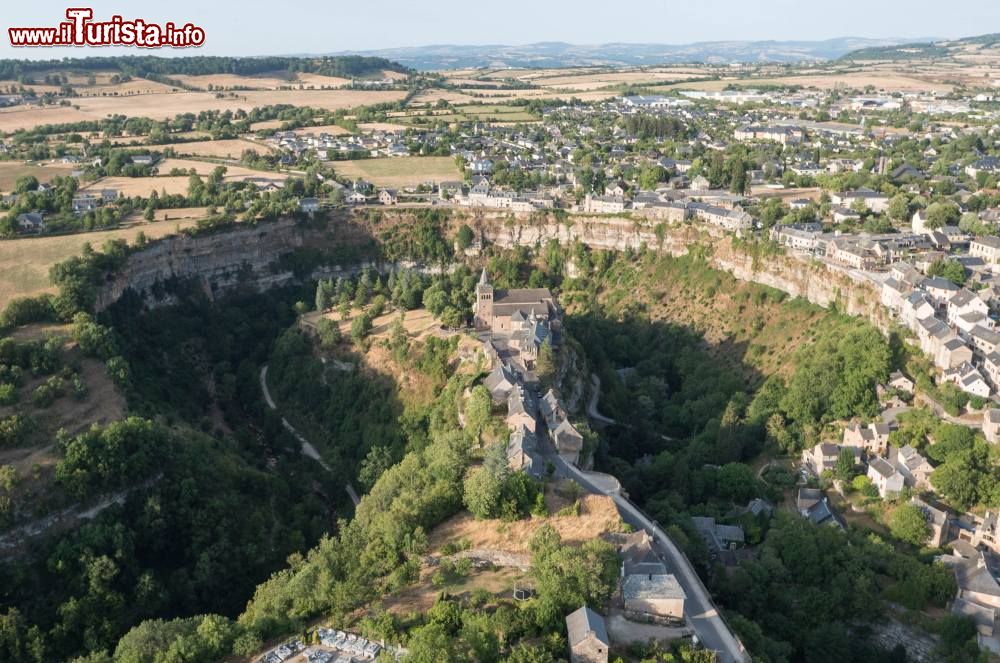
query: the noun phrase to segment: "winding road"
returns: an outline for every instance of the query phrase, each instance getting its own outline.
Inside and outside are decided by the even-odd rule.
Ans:
[[[712,601],[709,593],[686,556],[656,523],[622,494],[620,482],[611,475],[594,472],[585,472],[559,457],[550,440],[540,448],[548,460],[554,464],[558,475],[574,480],[591,493],[605,495],[612,498],[623,520],[634,527],[645,530],[653,539],[653,547],[674,574],[686,595],[684,610],[688,624],[693,628],[703,646],[716,652],[720,663],[750,663],[751,658],[744,646],[734,634]],[[591,419],[601,423],[614,424],[614,420],[600,414],[597,409],[600,390],[600,379],[593,374],[591,380],[594,388],[587,406],[587,414]],[[547,427],[540,420],[538,431],[548,431]]]
[[[750,663],[751,658],[744,646],[733,633],[713,603],[709,593],[686,556],[656,523],[620,493],[620,487],[610,488],[609,476],[582,471],[566,462],[553,452],[549,452],[549,458],[556,466],[561,475],[573,479],[590,492],[607,495],[613,499],[624,521],[637,528],[643,529],[653,537],[653,547],[666,562],[687,596],[684,606],[685,617],[694,630],[703,646],[716,652],[720,663]]]
[[[319,463],[322,468],[328,472],[333,472],[322,458],[317,449],[282,416],[282,425],[288,431],[301,443],[301,453]],[[260,376],[260,383],[263,396],[270,409],[277,410],[277,406],[270,393],[267,384],[267,376],[268,366],[264,365],[261,369]],[[349,481],[345,486],[345,490],[356,507],[360,502],[360,498],[351,483]]]

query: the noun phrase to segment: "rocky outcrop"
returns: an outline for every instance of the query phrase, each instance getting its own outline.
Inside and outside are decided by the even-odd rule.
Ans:
[[[140,293],[150,293],[157,284],[176,279],[196,279],[211,297],[241,282],[250,281],[261,290],[285,284],[292,278],[291,272],[276,272],[271,268],[282,256],[302,246],[302,234],[297,230],[295,220],[288,219],[197,236],[182,235],[161,240],[131,255],[122,269],[110,276],[97,293],[96,310],[101,311],[117,301],[128,288]]]
[[[884,329],[888,319],[880,303],[880,296],[873,284],[854,279],[843,268],[817,260],[777,253],[760,257],[738,247],[731,236],[702,225],[687,224],[659,225],[645,219],[599,216],[573,216],[564,222],[549,217],[476,214],[472,220],[484,239],[501,247],[542,246],[553,239],[566,246],[579,241],[592,248],[620,251],[637,250],[643,247],[676,256],[685,255],[695,246],[703,253],[712,267],[729,273],[740,280],[766,285],[826,308],[835,305],[846,313],[865,317]]]
[[[567,246],[579,241],[592,248],[622,251],[646,248],[681,257],[696,248],[714,268],[731,273],[736,278],[766,285],[826,308],[835,305],[848,314],[864,316],[884,329],[887,319],[874,284],[853,279],[842,267],[782,253],[754,257],[752,245],[742,246],[730,236],[702,224],[664,224],[642,217],[504,213],[478,210],[452,210],[451,225],[470,224],[485,242],[508,248],[519,246],[540,247],[553,240]],[[293,272],[279,267],[281,257],[301,248],[329,249],[334,256],[337,246],[371,244],[376,231],[412,221],[412,210],[382,210],[376,229],[367,215],[344,212],[335,216],[326,229],[303,227],[291,219],[234,228],[228,231],[191,237],[179,236],[161,240],[130,256],[124,268],[109,277],[98,291],[97,310],[108,308],[129,288],[145,294],[150,305],[169,301],[148,296],[157,284],[176,279],[196,279],[209,296],[215,297],[240,284],[248,284],[260,290],[283,286],[295,280]],[[332,257],[329,264],[319,266],[310,276],[314,279],[354,273],[373,262],[347,262]],[[381,268],[404,267],[440,271],[411,264],[393,264]]]

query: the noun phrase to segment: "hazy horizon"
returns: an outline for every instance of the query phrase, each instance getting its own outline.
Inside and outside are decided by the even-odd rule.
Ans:
[[[674,6],[666,0],[640,0],[611,10],[596,0],[536,2],[525,0],[509,0],[501,10],[480,9],[458,0],[438,0],[431,6],[393,0],[378,0],[344,7],[309,0],[282,6],[260,0],[218,4],[180,0],[167,4],[144,1],[124,3],[92,2],[95,20],[107,20],[114,14],[156,22],[194,23],[206,31],[206,45],[192,49],[149,49],[114,47],[12,48],[7,38],[6,27],[51,27],[65,19],[66,4],[46,1],[6,7],[4,39],[0,40],[0,58],[43,59],[127,54],[251,56],[335,53],[432,46],[524,45],[542,42],[562,42],[576,45],[619,44],[680,44],[721,41],[820,41],[847,37],[881,39],[955,38],[983,34],[992,23],[1000,24],[1000,3],[960,0],[950,3],[948,13],[940,12],[940,3],[929,0],[891,0],[883,3],[843,0],[836,9],[819,11],[792,0],[757,1],[705,0],[698,5]]]

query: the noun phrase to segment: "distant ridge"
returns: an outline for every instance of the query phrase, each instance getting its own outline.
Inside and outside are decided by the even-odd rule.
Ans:
[[[839,59],[846,61],[856,61],[873,60],[892,61],[951,57],[957,49],[973,46],[984,48],[990,48],[1000,45],[1000,33],[993,33],[978,36],[974,36],[951,40],[933,40],[913,41],[907,43],[865,47],[845,54]]]
[[[610,43],[591,45],[578,45],[561,42],[541,42],[524,45],[487,44],[483,45],[459,45],[445,44],[360,51],[337,52],[331,55],[362,55],[386,58],[418,70],[434,70],[475,67],[512,67],[631,66],[682,63],[750,63],[757,62],[792,63],[835,60],[851,52],[888,47],[931,39],[897,38],[876,39],[852,37],[844,37],[820,41],[718,41],[676,45],[640,43]]]

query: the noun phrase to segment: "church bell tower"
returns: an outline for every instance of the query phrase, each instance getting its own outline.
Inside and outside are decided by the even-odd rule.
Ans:
[[[477,329],[492,329],[494,293],[493,287],[488,281],[486,270],[484,267],[479,281],[476,286],[476,299],[474,307],[474,311],[475,325]]]

